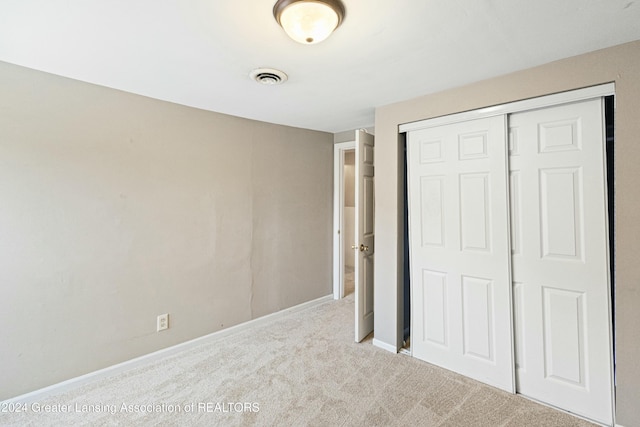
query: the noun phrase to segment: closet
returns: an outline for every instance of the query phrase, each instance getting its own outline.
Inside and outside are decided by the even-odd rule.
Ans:
[[[613,94],[613,86],[607,85],[404,125],[400,130],[407,133],[409,228],[412,315],[411,334],[413,356],[510,392],[515,392],[605,424],[613,424],[613,368],[605,145],[604,96]]]

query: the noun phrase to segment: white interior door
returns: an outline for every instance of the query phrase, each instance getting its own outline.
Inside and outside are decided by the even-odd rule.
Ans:
[[[374,137],[359,129],[356,133],[356,204],[355,243],[354,248],[356,252],[355,261],[355,341],[360,342],[373,331],[374,318],[373,301],[374,229]]]
[[[514,392],[511,303],[510,250],[509,244],[506,127],[505,115],[408,132],[409,223],[412,309],[412,353],[416,357],[508,391]]]
[[[513,275],[516,339],[517,388],[520,393],[608,425],[612,424],[612,359],[608,240],[605,177],[603,113],[602,99],[576,103],[510,115],[510,173],[511,179]]]

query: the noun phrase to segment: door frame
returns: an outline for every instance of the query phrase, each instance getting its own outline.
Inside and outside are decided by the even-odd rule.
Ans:
[[[509,115],[514,113],[527,111],[596,98],[603,98],[609,96],[615,96],[615,83],[607,83],[553,94],[543,95],[537,97],[459,113],[403,124],[398,127],[398,133],[402,134],[407,132],[488,117],[500,115]],[[615,386],[616,382],[615,371],[615,347],[613,325],[614,301],[611,293],[615,288],[615,284],[609,275],[608,290],[609,320],[608,324],[610,341],[609,346],[611,364],[610,367],[612,410],[613,425],[616,425],[616,409]],[[606,154],[605,152],[605,195],[607,204],[609,198],[606,180],[607,176]],[[612,248],[607,246],[607,263],[612,261],[610,252]],[[616,219],[610,218],[608,212],[604,212],[608,223]],[[411,309],[413,316],[413,296],[412,294]],[[603,148],[606,152],[606,139]],[[513,319],[512,320],[512,330],[514,330]],[[613,262],[616,262],[614,253]]]
[[[356,150],[356,145],[355,140],[350,142],[334,143],[334,192],[333,239],[333,296],[336,301],[344,297],[344,263],[345,259],[344,244],[344,205],[344,174],[345,152],[349,150]]]
[[[534,98],[469,111],[403,124],[399,126],[399,133],[405,133],[410,131],[467,121],[487,117],[516,113],[568,103],[595,98],[615,95],[615,83],[607,83],[601,85],[541,96]]]

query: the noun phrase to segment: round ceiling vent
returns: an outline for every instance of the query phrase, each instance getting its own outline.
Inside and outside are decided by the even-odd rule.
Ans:
[[[268,68],[260,68],[253,70],[250,74],[251,78],[259,83],[266,85],[276,85],[281,84],[287,81],[288,77],[285,73],[279,70]]]

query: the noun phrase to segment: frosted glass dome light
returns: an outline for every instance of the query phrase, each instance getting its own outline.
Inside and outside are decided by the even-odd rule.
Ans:
[[[344,17],[345,11],[344,7],[339,0],[279,0],[274,6],[273,10],[274,16],[278,22],[292,39],[303,44],[313,44],[318,43],[326,39],[341,23]]]

